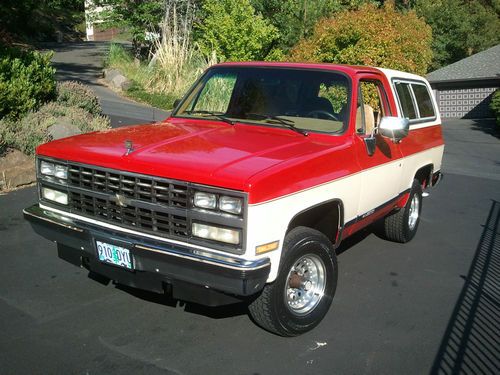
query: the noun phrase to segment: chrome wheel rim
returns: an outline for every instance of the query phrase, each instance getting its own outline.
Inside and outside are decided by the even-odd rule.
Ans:
[[[292,266],[288,274],[285,289],[285,301],[286,305],[291,312],[296,315],[305,315],[312,311],[319,303],[323,297],[326,285],[326,268],[323,261],[319,256],[312,254],[308,254],[298,259]]]
[[[419,216],[419,211],[420,201],[419,196],[415,194],[412,199],[410,203],[408,221],[408,225],[410,230],[412,230],[416,227]]]

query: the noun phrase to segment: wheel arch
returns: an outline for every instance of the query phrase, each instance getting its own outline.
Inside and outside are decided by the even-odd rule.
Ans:
[[[289,222],[286,234],[287,234],[293,229],[300,226],[308,227],[317,230],[325,235],[332,243],[334,247],[337,247],[340,241],[342,232],[344,225],[344,205],[341,199],[335,198],[315,205],[307,208],[295,214]]]
[[[425,188],[431,185],[432,177],[434,169],[434,165],[431,163],[429,163],[423,166],[422,166],[416,171],[413,178],[418,180],[422,186],[422,188]]]

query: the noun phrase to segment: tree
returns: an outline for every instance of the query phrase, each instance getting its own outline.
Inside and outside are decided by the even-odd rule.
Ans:
[[[270,45],[278,36],[277,29],[260,15],[256,13],[249,0],[205,0],[202,5],[200,15],[200,21],[195,24],[195,39],[204,53],[209,55],[214,49],[220,59],[233,61],[240,60],[261,60],[266,58]]]
[[[337,13],[335,17],[323,19],[318,22],[311,37],[301,40],[293,49],[290,56],[293,61],[306,61],[336,63],[355,64],[377,66],[407,71],[419,74],[425,74],[432,58],[431,45],[432,36],[430,27],[412,11],[401,13],[395,10],[393,5],[389,4],[379,8],[372,4],[367,4],[354,11],[345,11]]]
[[[432,45],[434,56],[431,68],[435,69],[454,62],[493,46],[500,42],[500,2],[496,1],[489,1],[467,0],[417,0],[415,7],[417,13],[425,18],[427,23],[432,27],[433,35]]]
[[[310,36],[314,30],[314,26],[319,19],[325,17],[330,16],[334,13],[346,9],[351,9],[359,7],[365,0],[251,0],[257,12],[261,13],[265,19],[267,19],[278,29],[280,33],[279,37],[273,43],[273,48],[277,48],[282,50],[287,51],[297,43],[302,38]]]
[[[55,38],[56,31],[75,34],[75,26],[83,20],[84,14],[84,0],[0,0],[0,42],[7,39],[13,39],[17,41],[50,40]]]
[[[103,20],[103,26],[108,27],[122,27],[127,29],[131,34],[134,53],[136,57],[140,57],[141,47],[146,40],[146,31],[159,31],[161,22],[163,18],[167,4],[175,0],[96,0],[88,2],[88,9],[96,9],[103,6],[103,10],[98,13],[94,13],[95,16]]]

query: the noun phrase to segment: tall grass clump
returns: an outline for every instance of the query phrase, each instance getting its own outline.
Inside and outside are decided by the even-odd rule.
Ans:
[[[188,0],[180,18],[178,14],[176,2],[171,2],[166,8],[165,14],[161,29],[161,38],[154,41],[153,48],[153,54],[149,66],[154,68],[149,80],[146,86],[157,92],[173,94],[175,96],[181,96],[192,83],[210,66],[218,62],[214,51],[208,56],[204,56],[197,45],[193,42],[191,32],[193,25],[195,11],[193,3]]]
[[[131,52],[116,43],[111,45],[107,61],[107,66],[120,70],[126,77],[132,81],[132,85],[125,94],[137,100],[162,108],[170,109],[175,99],[181,97],[186,91],[207,68],[217,62],[215,51],[207,56],[203,54],[197,44],[193,42],[191,32],[196,12],[196,6],[192,0],[183,1],[169,0],[166,5],[160,34],[150,33],[159,37],[151,41],[150,60],[144,63],[133,59]]]

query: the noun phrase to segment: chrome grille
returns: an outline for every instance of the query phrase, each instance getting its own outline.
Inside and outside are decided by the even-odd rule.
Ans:
[[[68,179],[69,202],[70,211],[88,217],[125,227],[151,233],[159,236],[178,237],[186,238],[190,235],[187,215],[188,197],[188,187],[186,183],[113,170],[106,170],[93,167],[69,164]],[[117,194],[126,198],[126,204],[119,204],[117,200]]]
[[[126,174],[115,171],[106,171],[84,166],[74,165],[70,165],[68,173],[69,186],[73,186],[98,192],[107,193],[114,195],[119,194],[129,198],[135,199],[146,202],[158,204],[171,207],[183,208],[187,208],[187,185],[179,182],[173,182],[165,180],[131,174]]]

